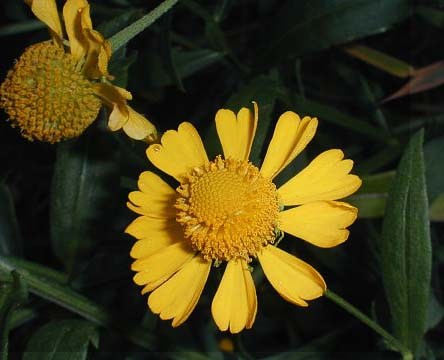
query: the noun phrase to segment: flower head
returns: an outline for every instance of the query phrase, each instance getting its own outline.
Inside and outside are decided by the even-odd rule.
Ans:
[[[210,162],[198,133],[190,123],[182,123],[176,131],[169,130],[162,136],[161,143],[152,145],[147,149],[147,156],[156,167],[177,180],[179,185],[175,190],[154,173],[146,171],[140,175],[138,184],[140,191],[130,192],[128,207],[140,215],[125,231],[137,239],[131,251],[131,256],[136,259],[131,267],[137,273],[134,278],[135,283],[143,286],[142,294],[150,292],[147,305],[163,319],[172,319],[173,327],[182,324],[194,309],[206,282],[211,266],[226,263],[225,271],[212,303],[212,315],[219,329],[236,333],[253,325],[257,309],[256,291],[251,272],[252,260],[257,259],[270,283],[285,300],[300,306],[308,306],[307,301],[321,296],[326,288],[323,278],[312,266],[273,245],[277,235],[283,231],[320,247],[333,247],[345,241],[350,233],[346,228],[354,222],[357,216],[357,209],[347,203],[336,201],[355,192],[362,184],[358,176],[349,174],[353,165],[352,160],[344,160],[343,151],[335,149],[323,152],[303,170],[277,189],[272,180],[307,146],[315,134],[318,122],[316,118],[305,117],[301,119],[294,112],[286,112],[280,116],[263,162],[260,168],[248,161],[258,121],[258,109],[254,102],[254,113],[243,107],[236,116],[231,110],[220,109],[216,115],[216,126],[224,154]]]
[[[95,120],[103,103],[112,109],[108,127],[114,131],[122,128],[131,138],[152,141],[156,138],[156,129],[150,122],[127,105],[127,100],[133,98],[129,92],[110,83],[112,77],[108,72],[108,64],[112,51],[109,43],[92,26],[89,4],[86,0],[67,0],[63,8],[63,27],[57,9],[55,0],[26,0],[35,16],[47,25],[51,34],[52,40],[32,45],[26,49],[9,72],[0,89],[0,105],[8,114],[13,126],[18,126],[25,138],[53,143],[61,140],[78,136]],[[63,28],[67,34],[68,42],[64,40]]]

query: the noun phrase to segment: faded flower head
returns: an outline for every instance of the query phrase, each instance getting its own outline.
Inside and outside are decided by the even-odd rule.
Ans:
[[[111,55],[111,46],[98,31],[93,29],[90,14],[90,8],[87,0],[67,0],[63,8],[63,16],[60,20],[55,0],[26,0],[35,16],[48,26],[52,39],[29,46],[19,58],[0,87],[0,105],[7,113],[13,126],[18,126],[23,136],[30,140],[38,140],[52,143],[79,136],[96,118],[103,103],[112,110],[108,126],[113,131],[121,128],[133,139],[153,141],[156,137],[156,129],[149,121],[129,107],[126,102],[132,98],[129,92],[110,83],[112,77],[108,72],[108,65]],[[68,41],[64,39],[64,29],[67,35]]]

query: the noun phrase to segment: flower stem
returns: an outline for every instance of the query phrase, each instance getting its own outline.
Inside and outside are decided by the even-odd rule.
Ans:
[[[382,336],[389,346],[395,349],[400,352],[404,360],[413,360],[413,355],[407,347],[394,337],[378,324],[363,313],[340,296],[330,290],[327,289],[323,295],[333,302],[358,319],[381,336]]]

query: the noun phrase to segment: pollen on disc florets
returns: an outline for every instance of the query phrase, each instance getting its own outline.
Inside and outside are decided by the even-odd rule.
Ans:
[[[47,41],[32,45],[26,49],[9,72],[0,89],[0,105],[8,114],[13,126],[18,126],[21,130],[23,136],[31,141],[35,139],[52,143],[65,139],[78,136],[96,119],[101,106],[101,101],[94,94],[92,83],[85,77],[74,58],[61,47],[51,41]]]
[[[268,179],[261,175],[258,168],[246,161],[231,159],[222,159],[219,155],[214,161],[193,170],[177,189],[179,195],[175,206],[178,210],[176,220],[183,225],[186,239],[190,242],[193,249],[200,252],[206,260],[228,261],[234,258],[241,258],[250,261],[262,247],[270,243],[274,242],[278,216],[279,207],[275,185]]]

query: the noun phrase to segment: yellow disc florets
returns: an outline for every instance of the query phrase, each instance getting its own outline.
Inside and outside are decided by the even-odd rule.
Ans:
[[[184,226],[185,236],[195,251],[199,251],[206,260],[226,261],[236,258],[242,258],[248,261],[264,246],[274,241],[279,209],[275,184],[261,175],[258,168],[245,161],[230,159],[223,160],[219,155],[214,161],[193,170],[181,184],[177,190],[179,195],[175,205],[178,210],[176,220]]]
[[[14,126],[18,125],[22,131],[22,135],[30,140],[36,139],[53,143],[65,139],[80,135],[96,118],[101,106],[101,102],[94,94],[92,83],[85,77],[74,58],[61,47],[48,40],[28,47],[18,60],[12,70],[8,72],[7,77],[0,88],[0,105],[8,114]]]

